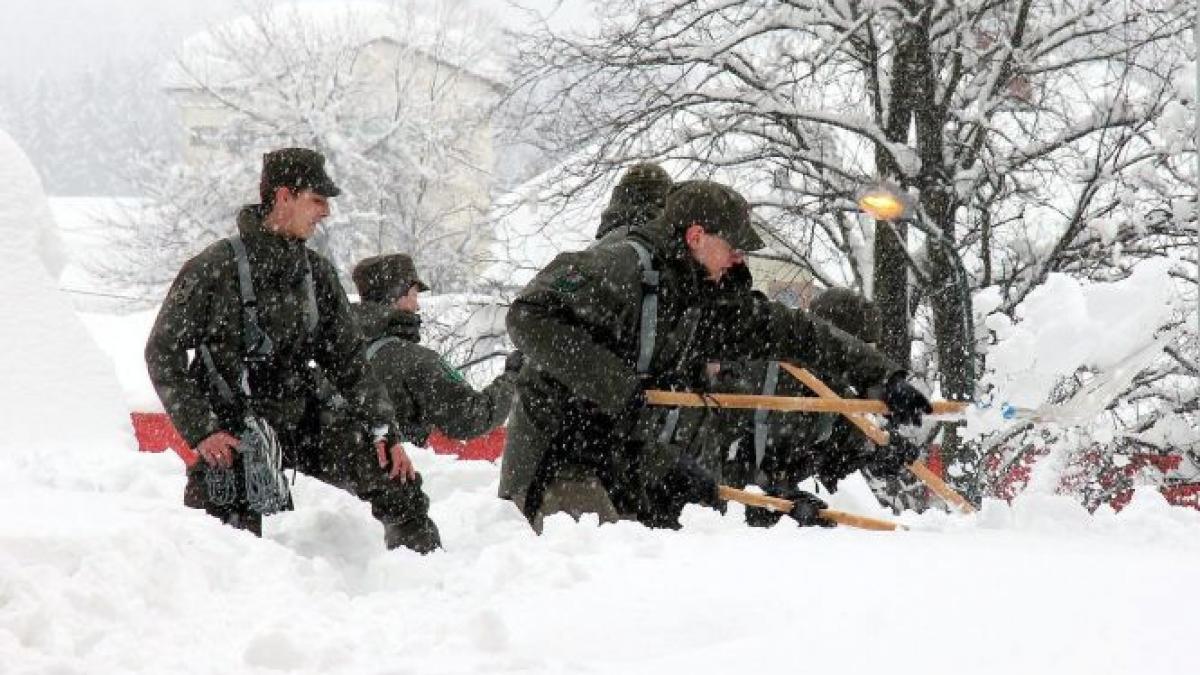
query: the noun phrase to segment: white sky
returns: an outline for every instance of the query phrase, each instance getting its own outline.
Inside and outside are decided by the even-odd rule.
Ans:
[[[179,41],[210,24],[239,15],[258,4],[253,0],[0,0],[0,79],[33,77],[43,72],[58,74],[85,70],[90,63],[110,60],[119,62],[151,53],[165,58]],[[513,4],[566,15],[579,14],[572,6],[582,4],[581,0],[512,0]],[[506,0],[468,0],[497,10]],[[510,10],[503,13],[513,20],[520,20],[521,12]],[[311,2],[340,2],[344,0],[305,0]]]

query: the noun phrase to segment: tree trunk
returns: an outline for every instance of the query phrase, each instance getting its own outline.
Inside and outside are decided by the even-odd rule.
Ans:
[[[970,284],[957,252],[956,221],[958,198],[948,177],[952,175],[953,167],[945,167],[944,134],[948,122],[946,110],[937,104],[936,77],[926,28],[929,18],[927,9],[923,24],[912,42],[917,53],[911,86],[919,94],[914,100],[913,112],[915,119],[918,151],[922,161],[920,181],[920,200],[923,212],[915,217],[927,217],[926,226],[937,232],[926,234],[930,286],[925,292],[934,316],[934,329],[942,397],[955,400],[970,400],[974,398],[974,356]],[[942,456],[948,471],[948,483],[977,505],[980,492],[978,447],[958,437],[957,423],[943,423]]]
[[[902,368],[909,369],[911,360],[910,301],[908,259],[906,254],[908,226],[900,221],[891,226],[877,221],[874,246],[873,299],[880,311],[880,350]],[[882,126],[888,141],[906,145],[911,130],[915,97],[911,84],[914,72],[919,68],[921,28],[917,23],[909,22],[898,30],[897,46],[889,84],[889,103]],[[898,180],[902,173],[890,151],[876,146],[876,170],[881,178]]]

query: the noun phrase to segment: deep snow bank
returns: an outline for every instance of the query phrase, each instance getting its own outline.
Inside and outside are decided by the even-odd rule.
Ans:
[[[37,175],[25,155],[6,133],[0,131],[0,261],[0,306],[5,314],[0,329],[0,421],[0,485],[12,480],[17,473],[31,473],[52,484],[93,485],[115,474],[103,470],[132,458],[133,445],[128,413],[110,361],[101,353],[57,286],[50,269],[56,274],[61,266],[51,215]]]
[[[1039,497],[1009,506],[989,503],[979,516],[910,515],[911,533],[871,533],[846,529],[744,528],[736,505],[727,516],[690,508],[681,532],[650,531],[632,524],[590,528],[552,517],[542,538],[535,538],[511,506],[495,498],[497,467],[414,451],[426,478],[448,550],[428,557],[383,550],[380,529],[361,502],[301,476],[296,488],[300,511],[268,519],[264,541],[227,529],[176,504],[182,484],[179,460],[169,455],[143,456],[141,479],[124,492],[88,494],[17,484],[0,497],[0,663],[5,673],[457,673],[490,672],[558,673],[769,672],[862,673],[1192,673],[1188,646],[1195,637],[1200,590],[1189,581],[1200,561],[1200,513],[1169,508],[1155,493],[1143,493],[1124,513],[1090,516],[1066,499]],[[851,479],[836,505],[873,514],[860,481]]]

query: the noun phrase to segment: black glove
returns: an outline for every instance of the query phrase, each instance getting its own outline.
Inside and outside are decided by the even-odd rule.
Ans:
[[[775,495],[793,502],[793,508],[787,515],[793,519],[802,527],[814,526],[833,527],[837,524],[820,516],[819,512],[828,507],[825,502],[809,492],[794,488],[788,490],[784,490]]]
[[[515,374],[519,373],[525,363],[524,353],[519,350],[514,350],[507,354],[505,359],[504,370],[505,373]]]
[[[631,414],[636,415],[649,406],[648,402],[647,395],[644,389],[639,386],[626,404],[626,411]]]
[[[401,424],[397,430],[397,440],[404,441],[420,447],[424,447],[431,433],[432,428],[429,424],[424,425],[420,424]]]
[[[898,371],[889,376],[884,386],[883,399],[890,411],[888,416],[893,425],[920,425],[922,414],[932,414],[932,407],[927,397],[906,381],[907,375],[904,371]]]
[[[920,456],[920,448],[916,445],[896,432],[892,430],[888,445],[876,448],[872,456],[867,461],[864,467],[879,477],[894,476],[914,461]]]
[[[694,457],[682,453],[675,465],[662,479],[667,492],[677,504],[695,503],[706,506],[715,506],[718,502],[718,485],[713,476],[699,465]]]

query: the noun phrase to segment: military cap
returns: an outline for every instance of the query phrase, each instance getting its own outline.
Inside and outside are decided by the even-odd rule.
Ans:
[[[633,164],[622,176],[618,185],[623,186],[644,185],[650,187],[656,187],[665,192],[672,182],[667,172],[658,164],[650,162]]]
[[[749,204],[738,192],[727,186],[711,181],[691,180],[675,184],[667,194],[662,216],[666,223],[674,227],[685,228],[693,224],[700,224],[708,233],[718,235],[736,249],[744,251],[753,251],[764,248],[765,244],[751,226]]]
[[[341,191],[324,170],[325,158],[321,153],[305,148],[284,148],[264,154],[260,186],[260,193],[264,200],[279,187],[293,188],[297,190],[310,189],[317,193],[326,197],[337,197]]]
[[[838,328],[866,342],[874,343],[879,341],[881,320],[877,306],[859,294],[844,288],[832,288],[827,290],[812,301],[809,307],[811,313],[831,323]]]
[[[419,279],[412,257],[406,254],[387,254],[366,258],[355,265],[351,275],[362,299],[367,301],[388,303],[406,294],[413,285],[417,286],[420,291],[429,291],[429,286]]]

